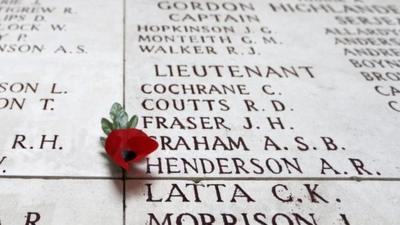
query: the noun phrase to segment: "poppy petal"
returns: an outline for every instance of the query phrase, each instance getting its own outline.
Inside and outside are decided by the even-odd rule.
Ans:
[[[141,160],[149,154],[156,150],[159,144],[156,141],[149,137],[142,131],[138,129],[130,128],[132,129],[123,129],[113,130],[108,136],[105,143],[106,152],[111,157],[112,161],[126,170],[128,169],[130,162],[136,162]]]

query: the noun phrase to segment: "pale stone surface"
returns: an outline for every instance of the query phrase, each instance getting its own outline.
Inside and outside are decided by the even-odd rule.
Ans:
[[[399,178],[400,173],[397,131],[400,126],[397,109],[388,107],[389,101],[398,102],[396,96],[385,96],[374,90],[378,84],[385,93],[390,93],[390,82],[367,81],[359,72],[381,71],[394,71],[394,67],[378,68],[358,67],[352,66],[348,59],[364,60],[372,57],[342,55],[345,48],[360,48],[366,46],[358,45],[335,44],[334,37],[358,37],[363,35],[334,35],[325,30],[337,28],[354,30],[358,28],[373,29],[373,25],[350,25],[341,22],[346,15],[359,22],[353,13],[313,13],[301,12],[289,13],[279,9],[275,13],[273,7],[277,8],[281,2],[249,1],[230,1],[230,7],[237,7],[238,11],[230,12],[231,16],[250,15],[256,16],[260,21],[248,23],[215,21],[210,14],[226,15],[230,13],[222,9],[223,3],[210,3],[221,8],[217,11],[209,10],[205,2],[196,4],[171,1],[146,1],[127,1],[127,42],[126,101],[128,110],[149,118],[141,118],[139,125],[160,142],[161,147],[149,160],[151,164],[159,163],[159,157],[163,168],[152,167],[148,173],[148,163],[144,162],[139,170],[129,175],[133,177],[169,176],[224,177],[242,176],[247,177],[350,177],[354,176]],[[211,89],[212,84],[221,90],[222,85],[243,85],[247,94],[203,94]],[[221,33],[211,32],[182,32],[191,27],[233,27],[234,32]],[[184,93],[182,85],[202,85],[204,91],[199,94]],[[218,41],[201,43],[201,36],[208,36],[231,38],[229,43]],[[215,53],[194,54],[194,46],[215,48]],[[287,170],[282,157],[294,164],[298,161],[301,172]],[[332,8],[343,9],[343,5],[349,5],[354,8],[357,3],[339,3],[330,3]],[[185,169],[181,158],[198,167],[199,170]],[[201,157],[212,161],[208,167],[202,173]],[[299,3],[302,10],[310,4],[287,1],[281,1],[294,7]],[[246,118],[251,118],[253,128],[245,130]],[[336,144],[333,151],[323,144],[331,140]],[[239,54],[229,54],[226,49],[233,45]],[[247,109],[245,101],[254,101],[254,108]],[[267,118],[274,122],[280,121],[283,125],[276,124],[273,130]],[[255,55],[248,55],[249,46],[257,50]],[[362,164],[368,172],[358,171],[355,167]],[[390,29],[394,25],[379,25],[378,29]],[[189,46],[190,54],[176,50]],[[383,14],[392,20],[396,18],[396,13]],[[195,76],[203,73],[203,65],[209,71],[206,76]],[[328,163],[335,171],[322,170]],[[281,68],[298,73],[299,78],[285,71]],[[264,43],[271,36],[277,43]],[[268,158],[272,158],[270,169],[265,165]],[[202,15],[209,15],[202,21],[194,20]],[[246,34],[246,25],[252,30],[252,34]],[[256,76],[257,65],[263,77]],[[247,75],[246,67],[252,69],[251,76]],[[365,5],[374,5],[374,1],[365,1]],[[145,45],[154,51],[144,52]],[[243,39],[250,39],[252,44],[244,43]],[[197,41],[190,41],[188,36],[194,36]],[[280,103],[285,105],[285,110],[280,111]],[[239,3],[247,5],[241,11]],[[224,171],[211,169],[221,167],[221,163]],[[372,14],[365,13],[365,17],[372,18]],[[196,147],[194,139],[201,143]],[[246,171],[238,169],[242,164]],[[204,136],[209,146],[204,145]],[[379,34],[368,37],[379,38]],[[169,92],[170,84],[174,93]]]
[[[1,201],[0,208],[0,218],[1,224],[26,224],[28,213],[31,212],[30,221],[32,222],[38,219],[36,224],[57,225],[84,224],[103,224],[118,225],[122,224],[122,182],[117,180],[50,180],[28,179],[0,179],[0,197]],[[40,218],[36,215],[39,214]]]
[[[35,176],[90,176],[105,177],[114,176],[119,177],[119,170],[109,166],[109,161],[102,155],[104,151],[99,142],[101,131],[100,119],[107,116],[112,103],[122,101],[122,42],[123,38],[122,11],[122,2],[105,0],[77,1],[41,1],[41,7],[49,7],[55,11],[44,15],[47,21],[38,23],[39,31],[24,32],[29,36],[21,44],[44,45],[44,50],[40,53],[0,53],[1,64],[0,69],[2,87],[0,95],[2,107],[0,114],[2,120],[0,142],[0,158],[7,157],[0,166],[4,172],[0,175]],[[20,33],[16,31],[8,32],[11,37],[1,41],[1,45],[12,44],[16,41],[12,38]],[[26,99],[22,109],[15,106],[10,110],[12,98],[16,98],[20,102]],[[25,140],[22,146],[18,144],[13,148],[17,135],[25,135]],[[50,31],[51,24],[58,24],[65,27],[65,31]],[[22,83],[25,90],[29,84],[38,90],[34,92],[29,87],[27,93],[18,91]],[[30,1],[22,1],[22,4],[14,7],[34,7]],[[68,53],[53,53],[61,45],[66,49]],[[55,146],[50,142],[44,142],[42,147],[42,135],[46,135],[45,140],[56,140]],[[48,102],[47,110],[43,110],[44,104],[44,98],[55,99]],[[64,14],[65,7],[72,7],[72,14]],[[57,94],[50,94],[54,83]],[[0,25],[17,24],[24,23],[6,22]],[[6,108],[3,98],[10,102]],[[113,12],[106,17],[100,16],[109,12]],[[84,53],[78,50],[78,46],[84,49]],[[26,16],[30,18],[41,13]],[[11,91],[13,85],[15,93]]]
[[[400,205],[400,197],[397,192],[400,187],[399,182],[381,182],[371,181],[363,182],[341,181],[213,181],[203,181],[197,184],[190,181],[163,181],[145,180],[143,181],[129,181],[127,187],[127,207],[126,212],[128,225],[145,224],[151,225],[160,224],[233,224],[237,225],[262,224],[322,224],[337,225],[360,224],[368,225],[377,224],[393,225],[398,224],[400,216],[397,212]],[[295,221],[301,217],[305,219],[310,223]]]

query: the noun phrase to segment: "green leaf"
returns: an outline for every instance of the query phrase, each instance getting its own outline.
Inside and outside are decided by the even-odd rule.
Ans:
[[[127,113],[125,112],[123,112],[120,118],[120,123],[122,128],[128,128],[127,125],[128,127],[128,122],[129,118]]]
[[[103,147],[105,146],[105,144],[106,138],[104,137],[100,137],[100,141]]]
[[[120,112],[120,113],[116,115],[114,125],[116,128],[117,129],[127,128],[128,122],[128,116],[126,112]]]
[[[112,130],[113,129],[113,125],[110,121],[105,118],[102,118],[101,121],[102,131],[103,129],[104,133],[108,135]]]
[[[121,104],[117,103],[114,103],[111,108],[110,112],[110,116],[113,121],[115,122],[117,119],[118,115],[120,115],[123,111],[124,113],[124,110]]]
[[[136,127],[138,123],[138,117],[139,116],[135,115],[133,116],[132,116],[128,123],[127,128],[136,128]]]

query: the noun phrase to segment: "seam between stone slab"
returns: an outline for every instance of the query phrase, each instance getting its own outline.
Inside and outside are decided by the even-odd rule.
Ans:
[[[122,7],[123,12],[122,25],[123,34],[122,35],[122,46],[123,48],[122,57],[123,63],[122,61],[122,66],[123,72],[122,70],[123,78],[123,91],[122,89],[123,95],[123,99],[122,101],[124,109],[126,109],[126,0],[122,0]],[[123,212],[122,219],[122,225],[126,225],[126,180],[127,176],[125,170],[121,169],[122,171],[123,192],[122,208]]]
[[[192,181],[196,183],[203,181],[282,181],[286,180],[291,181],[289,180],[300,181],[302,180],[307,181],[307,180],[314,181],[400,181],[400,178],[377,178],[379,177],[374,178],[352,177],[209,177],[205,178],[199,177],[156,177],[149,178],[143,177],[139,177],[135,178],[134,177],[130,178],[127,178],[127,180],[181,180]]]
[[[122,200],[123,199],[122,204],[123,216],[122,214],[123,218],[122,218],[123,220],[123,225],[126,225],[126,180],[127,182],[126,176],[126,172],[122,169],[121,168],[122,172],[122,176],[123,188],[123,196]]]
[[[139,177],[137,178],[133,177],[131,178],[127,178],[127,180],[190,180],[195,182],[208,181],[219,181],[217,180],[226,181],[233,180],[244,181],[253,181],[262,180],[266,181],[291,180],[325,180],[329,181],[329,180],[333,181],[337,180],[338,181],[400,181],[400,178],[382,178],[378,177],[374,178],[374,177],[370,178],[358,177],[209,177],[205,178],[199,177],[160,177],[154,178]]]
[[[6,176],[0,176],[0,180],[13,179],[34,179],[53,180],[120,180],[122,181],[123,180],[122,176],[115,177],[111,177],[91,176],[34,176],[30,175],[26,176],[22,175],[8,175]]]
[[[288,181],[295,180],[302,181],[300,180],[308,181],[306,180],[313,181],[400,181],[400,178],[390,178],[372,177],[368,178],[362,177],[206,177],[208,178],[200,177],[130,177],[132,178],[126,177],[125,180],[167,180],[178,180],[198,182],[205,181],[282,181],[286,180]],[[118,180],[122,181],[125,179],[122,177],[104,177],[82,176],[1,176],[0,180],[23,179],[31,179],[54,180]]]
[[[122,56],[122,69],[123,81],[123,85],[122,89],[123,95],[122,104],[125,109],[126,103],[126,86],[125,88],[126,80],[126,0],[122,0],[123,8],[123,12],[122,25],[123,27],[122,32],[123,30],[122,39],[122,49],[123,47]]]

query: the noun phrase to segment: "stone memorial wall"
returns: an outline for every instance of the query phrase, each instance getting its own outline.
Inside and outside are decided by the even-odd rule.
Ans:
[[[226,1],[185,0],[1,0],[0,5],[0,148],[0,225],[87,225],[91,224],[130,225],[395,225],[400,224],[400,127],[400,2],[393,0],[233,0]],[[124,172],[109,160],[98,138],[102,135],[100,122],[114,102],[120,102],[128,112],[139,115],[138,128],[143,129],[160,144],[158,150]]]

